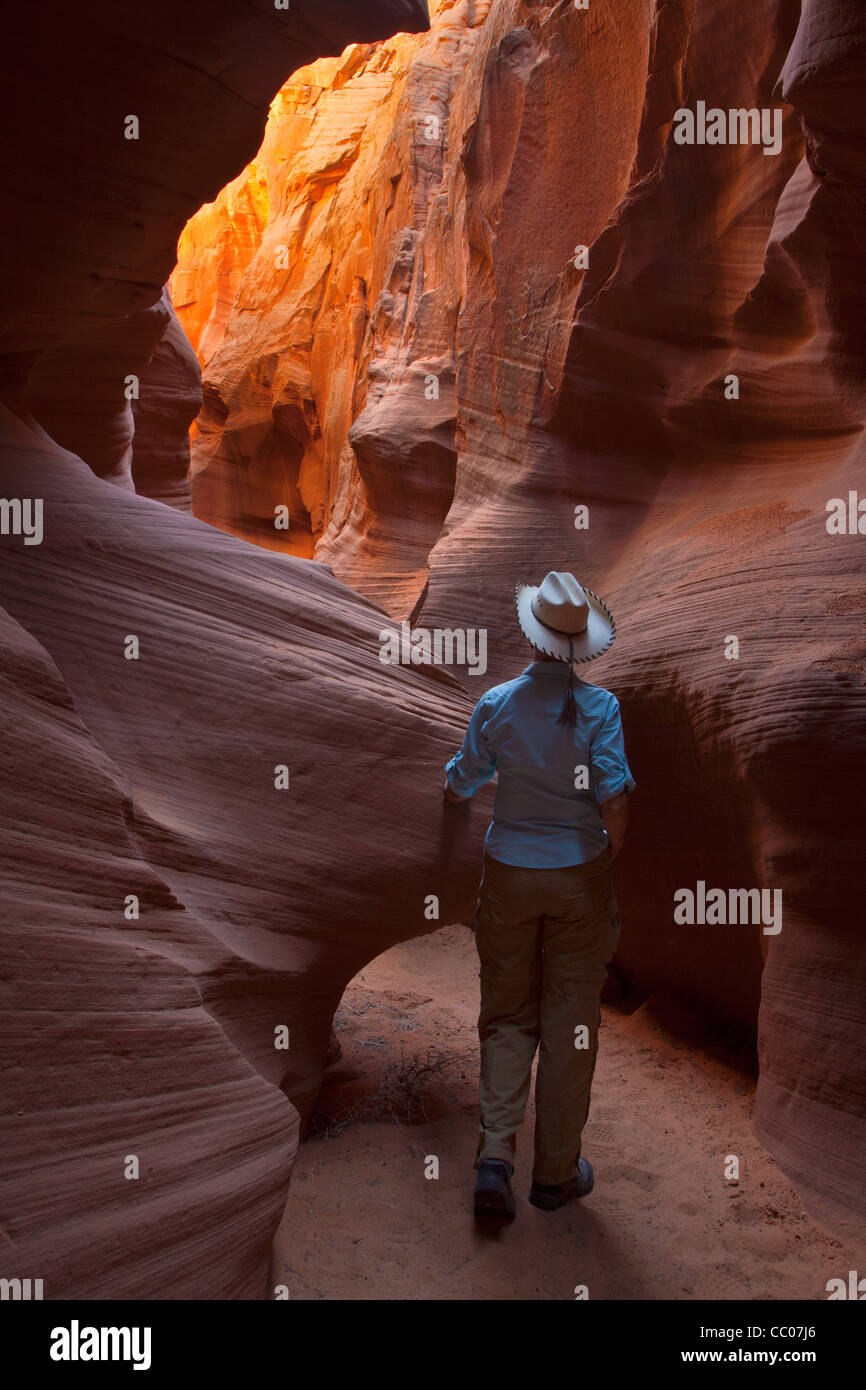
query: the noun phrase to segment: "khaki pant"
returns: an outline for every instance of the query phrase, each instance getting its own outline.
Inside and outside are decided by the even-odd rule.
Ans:
[[[601,988],[621,930],[610,874],[611,855],[608,848],[598,858],[586,864],[554,869],[514,867],[485,856],[478,906],[476,939],[481,967],[481,1008],[478,1025],[481,1048],[480,1102],[481,1120],[476,1165],[484,1158],[502,1158],[514,1163],[517,1134],[522,1126],[536,1048],[540,1049],[535,1088],[536,1122],[533,1180],[540,1185],[558,1185],[573,1176],[581,1150],[581,1136],[587,1117],[597,1051]]]

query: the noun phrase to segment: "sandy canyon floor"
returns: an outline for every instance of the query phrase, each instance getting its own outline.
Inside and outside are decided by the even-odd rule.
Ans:
[[[328,1070],[310,1137],[300,1150],[284,1215],[274,1246],[273,1282],[287,1284],[290,1299],[480,1300],[573,1299],[577,1285],[586,1285],[590,1299],[826,1299],[826,1281],[864,1266],[864,1254],[819,1229],[805,1213],[793,1187],[751,1133],[754,1070],[747,1049],[697,1032],[693,1022],[655,1009],[652,1000],[630,1017],[606,1007],[584,1152],[594,1163],[597,1184],[590,1197],[551,1214],[528,1205],[534,1112],[530,1101],[513,1179],[519,1206],[514,1224],[476,1223],[471,1209],[476,1110],[478,965],[471,931],[458,925],[400,945],[374,960],[348,987],[335,1023],[343,1057]],[[741,1179],[735,1184],[724,1178],[724,1159],[737,1154]],[[424,1177],[430,1155],[438,1157],[439,1179]]]

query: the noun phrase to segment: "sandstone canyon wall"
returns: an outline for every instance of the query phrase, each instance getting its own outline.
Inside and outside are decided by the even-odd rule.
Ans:
[[[2,1277],[44,1277],[46,1297],[267,1297],[267,1247],[284,1199],[299,1128],[320,1082],[331,1016],[347,978],[392,941],[428,929],[424,898],[437,893],[443,922],[470,910],[490,790],[472,808],[443,809],[440,776],[478,690],[525,661],[511,616],[514,580],[572,567],[615,608],[620,640],[591,675],[620,694],[639,794],[618,880],[625,929],[617,968],[632,1003],[656,989],[679,990],[738,1027],[760,1027],[759,1130],[816,1214],[840,1227],[862,1208],[863,1085],[857,1062],[863,995],[862,928],[853,893],[862,838],[862,540],[826,534],[824,504],[862,479],[862,15],[848,0],[667,3],[591,0],[590,9],[502,0],[433,5],[407,0],[321,0],[314,6],[153,1],[145,21],[93,0],[22,13],[2,102],[16,197],[1,237],[0,489],[45,501],[43,544],[0,543],[4,798],[4,1050],[12,1065],[3,1098]],[[489,629],[487,678],[380,664],[383,611],[429,624]],[[671,893],[696,881],[784,889],[783,932],[673,927]],[[783,152],[675,145],[672,111],[695,100],[784,110]],[[184,223],[206,202],[181,239],[172,297],[204,366],[203,409],[193,433],[189,516],[183,428],[198,405],[198,376],[163,293]],[[276,505],[290,507],[288,535],[272,527]],[[738,663],[722,657],[730,633],[742,641]],[[741,379],[736,403],[721,388],[731,371]],[[589,529],[574,529],[576,505],[589,506]],[[575,245],[589,246],[589,270],[574,266]]]
[[[4,409],[0,437],[0,494],[10,496],[23,466],[39,476],[46,533],[39,547],[0,547],[0,578],[5,606],[4,710],[10,735],[4,742],[4,1050],[16,1084],[4,1089],[3,1277],[43,1277],[47,1297],[263,1297],[268,1249],[284,1201],[298,1128],[318,1090],[333,1014],[348,978],[395,940],[427,930],[426,898],[438,894],[443,920],[460,920],[472,907],[485,806],[474,807],[471,835],[460,834],[441,797],[442,768],[458,738],[470,704],[452,676],[380,665],[382,613],[335,581],[327,567],[258,551],[166,505],[120,490]],[[140,1161],[140,1179],[125,1179],[128,1156]],[[131,636],[140,644],[136,660],[125,658]]]
[[[618,881],[625,925],[617,969],[633,1002],[660,988],[684,993],[737,1028],[758,1027],[761,1065],[756,1126],[817,1215],[840,1227],[862,1214],[866,1106],[856,1044],[866,981],[856,883],[864,827],[863,536],[828,533],[826,503],[863,487],[864,292],[863,105],[866,15],[846,0],[658,3],[593,0],[588,9],[504,1],[431,5],[431,32],[353,48],[295,72],[274,100],[262,148],[247,169],[184,229],[171,294],[203,365],[204,405],[193,435],[191,488],[197,514],[266,548],[326,560],[350,587],[418,625],[488,629],[491,666],[483,683],[461,672],[470,695],[525,663],[512,615],[514,582],[568,567],[612,604],[620,638],[590,675],[619,694],[639,793]],[[782,933],[747,925],[685,928],[672,922],[673,892],[695,883],[783,891]],[[673,115],[697,105],[779,111],[782,146],[678,144]],[[278,506],[291,514],[288,533],[273,526]],[[575,528],[578,506],[589,508],[589,526]]]
[[[441,798],[441,772],[472,703],[451,674],[384,667],[378,659],[383,612],[336,580],[325,564],[266,554],[132,488],[183,501],[160,439],[134,438],[135,410],[122,389],[131,361],[144,386],[136,406],[153,416],[146,383],[155,378],[169,437],[195,396],[195,381],[162,292],[184,219],[255,153],[268,102],[287,72],[319,55],[427,23],[423,5],[384,0],[363,7],[331,2],[278,15],[270,5],[150,5],[146,39],[109,5],[20,17],[18,61],[2,93],[14,116],[21,201],[4,224],[3,381],[9,407],[0,407],[0,489],[5,500],[39,499],[44,511],[40,544],[4,526],[0,554],[2,604],[4,1049],[1,1203],[3,1279],[42,1278],[45,1298],[250,1298],[267,1296],[268,1248],[285,1199],[299,1126],[319,1085],[332,1015],[348,977],[393,940],[426,930],[425,897],[440,893],[443,917],[456,921],[471,908],[486,805],[473,810],[474,841],[457,834]],[[140,112],[142,143],[118,146],[126,112]],[[57,160],[50,189],[43,177],[48,150]],[[78,53],[74,91],[63,78]],[[36,405],[61,442],[27,409]],[[85,458],[62,446],[69,431]]]

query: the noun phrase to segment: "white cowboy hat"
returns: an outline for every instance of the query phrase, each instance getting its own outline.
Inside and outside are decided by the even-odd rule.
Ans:
[[[517,583],[515,595],[518,622],[523,633],[535,648],[561,661],[581,663],[590,661],[609,649],[616,636],[615,622],[609,609],[597,595],[580,584],[571,573],[550,571],[539,586]]]

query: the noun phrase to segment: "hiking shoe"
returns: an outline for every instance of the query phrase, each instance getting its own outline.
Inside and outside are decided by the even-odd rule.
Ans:
[[[586,1158],[580,1158],[576,1167],[575,1176],[563,1184],[555,1186],[545,1186],[532,1183],[529,1196],[530,1203],[541,1209],[550,1211],[558,1209],[572,1199],[587,1196],[594,1186],[594,1174],[592,1166]]]
[[[515,1201],[510,1182],[514,1166],[505,1160],[487,1159],[478,1164],[474,1200],[475,1214],[513,1219],[515,1215]]]

